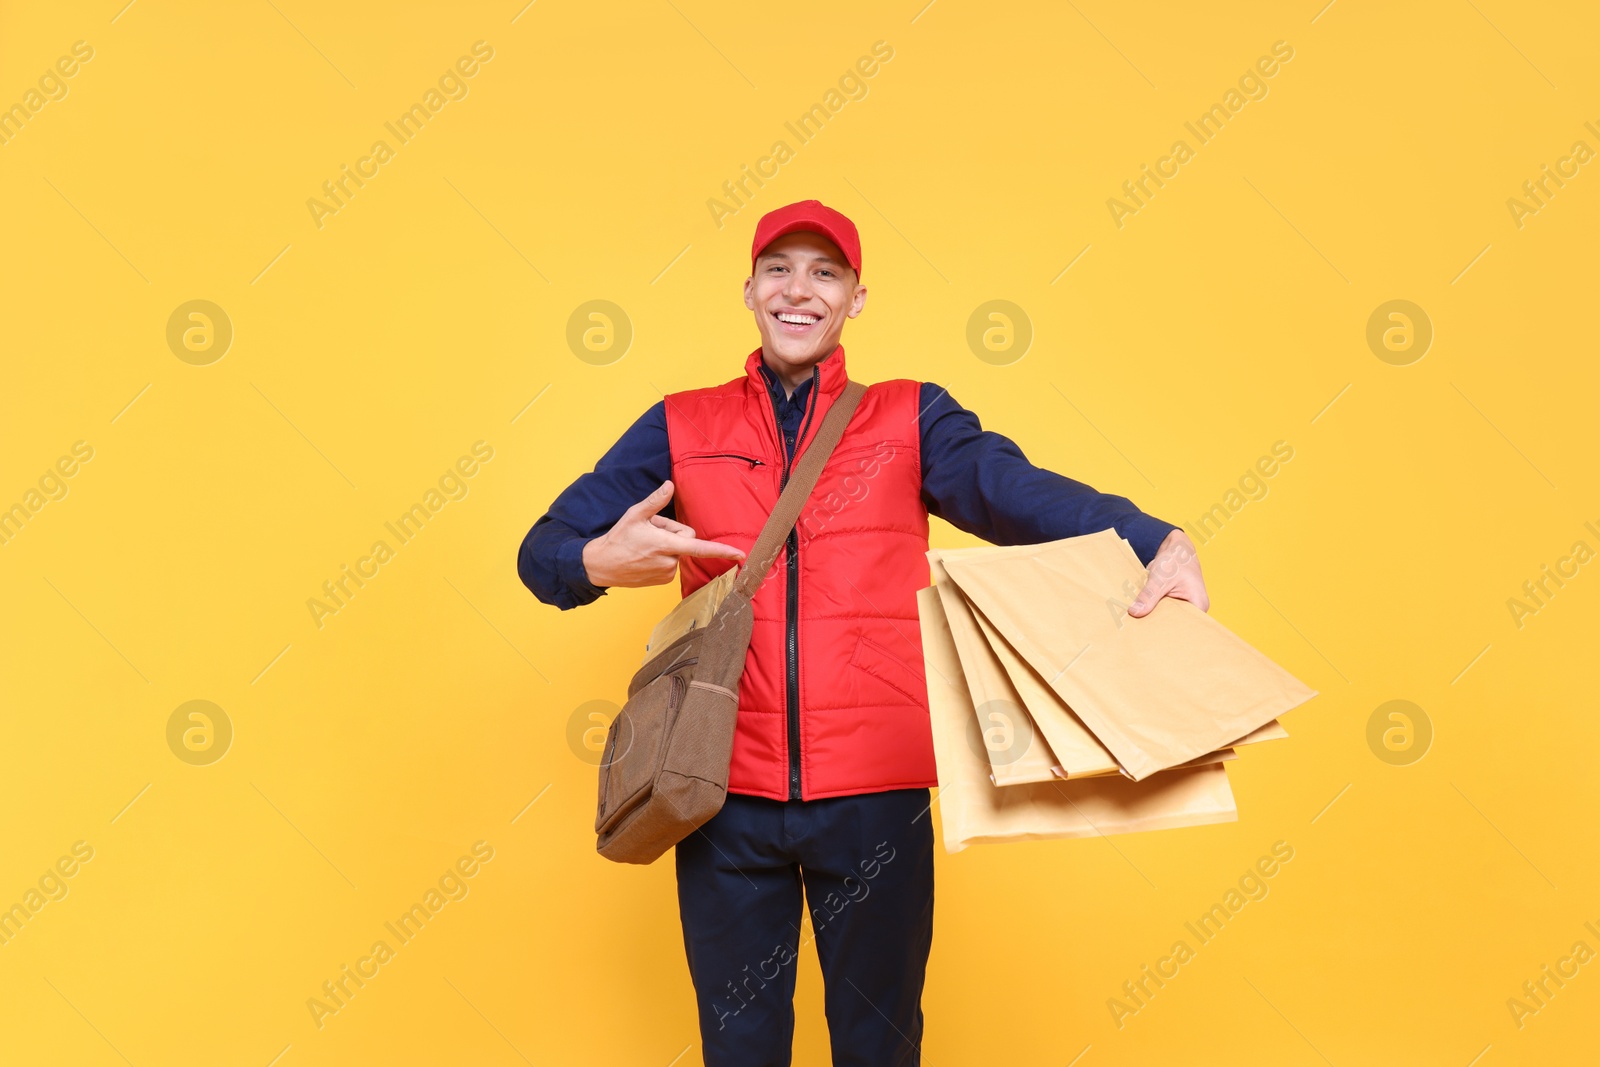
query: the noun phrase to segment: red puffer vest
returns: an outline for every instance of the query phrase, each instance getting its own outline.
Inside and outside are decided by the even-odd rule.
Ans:
[[[927,512],[921,498],[919,382],[899,378],[870,385],[753,603],[754,627],[741,684],[728,791],[780,800],[820,798],[937,785],[915,591],[929,584]],[[785,473],[785,451],[758,349],[747,357],[744,376],[719,386],[672,393],[665,397],[676,517],[702,537],[750,551],[778,498]],[[818,364],[795,460],[802,455],[847,382],[843,346]],[[735,561],[684,557],[679,566],[684,597],[730,567]]]

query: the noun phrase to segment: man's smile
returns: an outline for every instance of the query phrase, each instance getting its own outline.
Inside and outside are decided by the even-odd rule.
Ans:
[[[804,335],[822,320],[822,316],[809,312],[787,309],[782,309],[772,313],[773,317],[780,322],[782,331],[787,334]]]

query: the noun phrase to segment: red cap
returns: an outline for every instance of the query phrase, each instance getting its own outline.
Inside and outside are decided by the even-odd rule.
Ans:
[[[776,209],[761,217],[756,228],[752,248],[752,267],[763,249],[780,237],[799,231],[814,232],[830,239],[840,250],[859,277],[861,269],[861,251],[860,240],[856,226],[848,217],[816,200],[805,200]]]

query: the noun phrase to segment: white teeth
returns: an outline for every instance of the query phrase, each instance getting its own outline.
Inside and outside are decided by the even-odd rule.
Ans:
[[[788,323],[806,325],[813,324],[819,321],[819,317],[802,315],[790,313],[777,313],[778,320]]]

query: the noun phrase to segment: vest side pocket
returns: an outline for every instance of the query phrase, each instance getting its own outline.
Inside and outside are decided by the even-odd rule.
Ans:
[[[914,688],[925,688],[925,682],[919,687],[919,676],[902,663],[901,659],[877,641],[863,633],[859,636],[849,665],[870,675],[902,696],[906,703],[917,706],[925,706],[925,699],[914,695]]]

